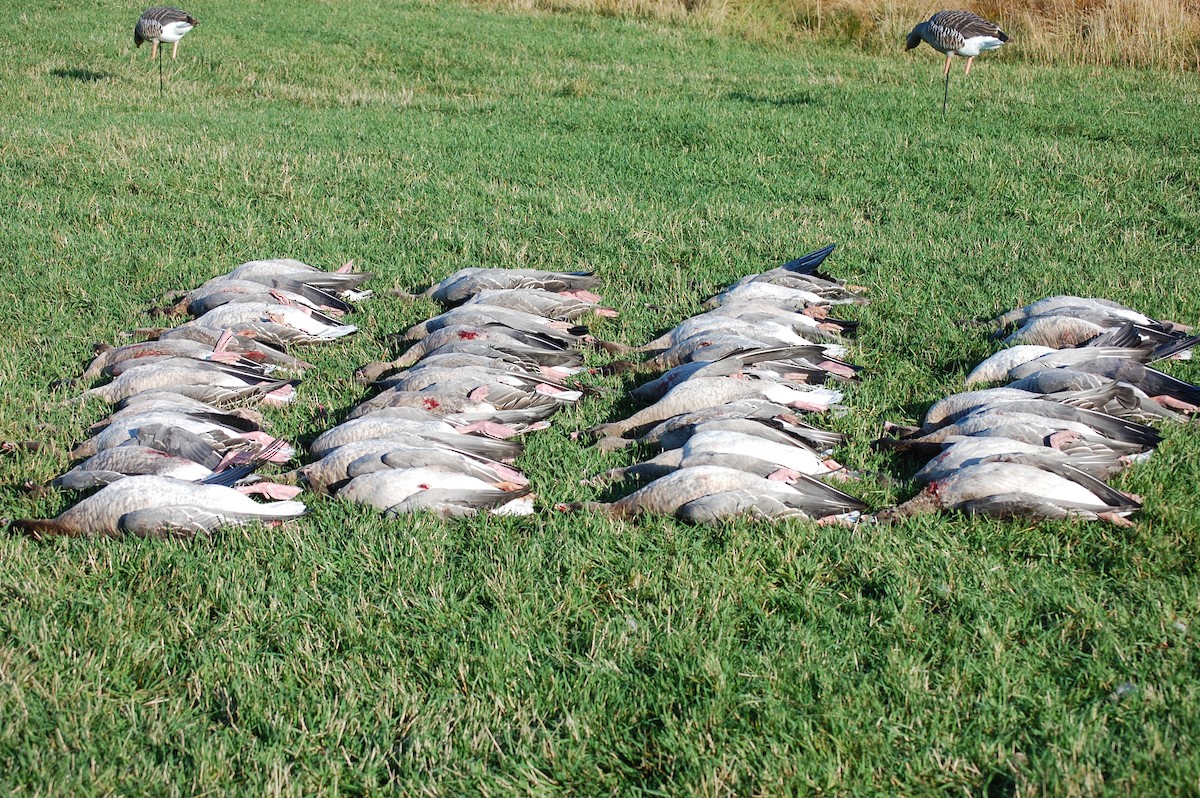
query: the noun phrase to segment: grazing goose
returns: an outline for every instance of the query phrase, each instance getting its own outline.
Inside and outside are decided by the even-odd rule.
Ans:
[[[951,61],[954,54],[967,58],[965,74],[969,74],[973,59],[982,52],[998,48],[1010,39],[996,24],[967,11],[943,11],[934,14],[930,19],[915,26],[906,38],[906,50],[915,49],[923,40],[947,57],[944,70],[945,84],[943,110],[944,121],[948,102],[948,91]]]
[[[948,77],[952,56],[957,55],[967,58],[965,74],[969,73],[974,58],[983,52],[1001,47],[1009,38],[996,24],[968,11],[941,11],[932,15],[930,19],[916,25],[908,35],[906,41],[906,50],[914,49],[923,41],[947,56],[944,72]]]
[[[144,12],[135,24],[134,35],[135,46],[139,47],[148,40],[152,44],[151,59],[157,57],[159,43],[173,43],[172,59],[176,60],[178,43],[198,22],[193,16],[177,8],[171,7],[151,7]]]
[[[14,527],[37,539],[52,536],[79,536],[102,535],[116,537],[126,532],[149,537],[177,536],[189,537],[198,532],[208,532],[220,526],[285,520],[302,516],[307,508],[300,502],[284,501],[261,504],[234,489],[218,485],[209,485],[154,475],[141,475],[116,481],[71,507],[54,519],[23,519],[12,522]]]

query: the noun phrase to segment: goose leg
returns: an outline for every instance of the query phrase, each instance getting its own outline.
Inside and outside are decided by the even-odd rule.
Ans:
[[[944,69],[944,74],[948,76],[950,70],[953,54],[952,52],[947,54],[947,58]]]
[[[943,108],[943,121],[945,121],[947,112],[948,100],[949,70],[947,69],[945,73],[945,84]]]
[[[174,61],[177,58],[178,40],[173,43],[173,47],[172,58]],[[968,71],[969,73],[970,60],[968,60]]]
[[[968,75],[970,71],[974,56],[972,56],[967,59],[965,74]]]
[[[156,57],[157,53],[158,44],[156,40],[152,40],[152,46],[151,55],[152,61]]]

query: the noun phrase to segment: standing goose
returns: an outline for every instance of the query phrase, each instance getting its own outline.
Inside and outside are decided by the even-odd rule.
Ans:
[[[965,74],[969,74],[973,58],[988,50],[997,49],[1010,39],[996,24],[967,11],[951,10],[934,13],[929,19],[915,26],[906,38],[906,50],[914,49],[923,41],[947,56],[944,70],[945,86],[943,113],[944,119],[948,102],[949,75],[952,56],[957,55],[967,58]]]
[[[193,16],[177,8],[171,7],[151,7],[144,12],[136,23],[134,31],[134,41],[137,48],[147,41],[152,43],[151,59],[157,56],[159,43],[173,43],[172,59],[176,60],[178,41],[199,23]]]

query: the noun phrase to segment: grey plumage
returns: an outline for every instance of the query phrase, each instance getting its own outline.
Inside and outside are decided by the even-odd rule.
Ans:
[[[174,7],[151,7],[144,12],[135,24],[134,35],[135,46],[139,47],[146,41],[152,42],[152,57],[156,56],[157,45],[162,41],[175,43],[176,51],[179,39],[198,24],[197,20],[186,12]]]
[[[906,42],[906,49],[914,49],[923,40],[942,53],[956,52],[964,48],[967,40],[976,37],[988,37],[998,39],[1001,43],[1009,41],[1009,37],[997,25],[971,12],[959,10],[948,10],[935,13],[930,19],[914,27],[908,36]]]

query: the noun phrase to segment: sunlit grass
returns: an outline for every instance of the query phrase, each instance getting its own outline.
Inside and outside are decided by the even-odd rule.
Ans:
[[[850,488],[877,508],[905,495],[911,464],[870,451],[882,420],[913,421],[995,346],[962,321],[1063,291],[1116,298],[1156,316],[1198,323],[1200,218],[1195,74],[1042,67],[1001,55],[952,80],[949,120],[941,122],[941,70],[932,52],[870,54],[823,45],[790,49],[652,21],[415,3],[217,4],[191,9],[202,21],[166,69],[167,101],[159,101],[157,68],[131,46],[132,11],[105,3],[74,25],[75,6],[45,2],[0,20],[1,304],[7,334],[0,346],[0,441],[41,440],[46,448],[0,454],[0,516],[56,513],[72,497],[21,491],[66,469],[68,450],[103,408],[61,404],[97,342],[160,322],[147,309],[252,257],[289,256],[330,269],[353,257],[381,288],[415,288],[469,265],[596,269],[620,318],[595,324],[596,335],[636,345],[691,313],[718,287],[831,241],[839,244],[828,268],[871,294],[853,359],[869,369],[833,426],[852,437],[836,457],[869,476]],[[1087,524],[1005,524],[946,517],[846,530],[792,523],[693,529],[659,518],[628,524],[550,511],[554,503],[598,498],[579,478],[629,461],[635,452],[600,453],[569,434],[630,410],[621,378],[594,378],[611,391],[555,418],[522,458],[543,508],[533,519],[397,520],[311,496],[311,517],[279,529],[242,529],[191,542],[80,540],[40,544],[0,535],[0,792],[7,794],[618,793],[1181,794],[1197,791],[1200,447],[1195,428],[1168,429],[1158,453],[1120,481],[1147,500],[1132,531]],[[352,369],[390,354],[384,337],[436,312],[432,304],[379,296],[356,314],[359,336],[305,356],[317,363],[294,408],[269,413],[281,435],[309,440],[364,396]],[[1198,367],[1182,362],[1172,370],[1195,382]]]

